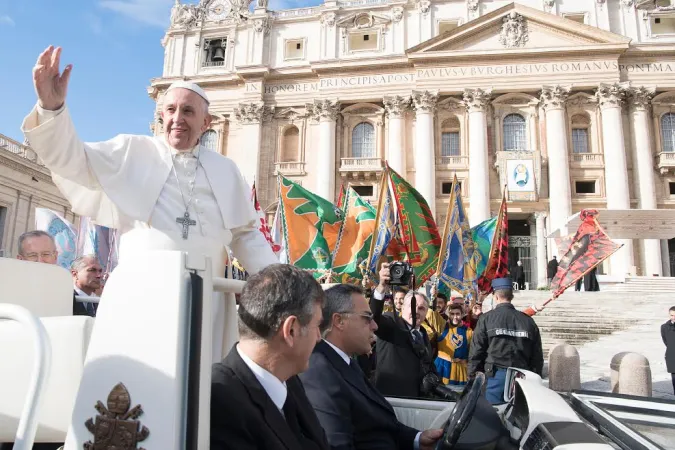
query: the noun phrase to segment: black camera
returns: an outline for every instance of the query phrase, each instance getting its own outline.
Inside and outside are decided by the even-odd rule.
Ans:
[[[390,272],[390,277],[389,284],[395,286],[407,286],[411,285],[412,279],[414,272],[412,267],[409,263],[405,262],[396,261],[396,262],[391,263],[389,268]]]

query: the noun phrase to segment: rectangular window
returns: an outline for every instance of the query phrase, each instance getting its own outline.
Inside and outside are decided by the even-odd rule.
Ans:
[[[583,24],[585,24],[586,13],[566,13],[562,16],[566,19],[574,21]]]
[[[442,182],[441,187],[441,193],[445,195],[450,195],[452,191],[452,182]],[[458,184],[460,192],[461,194],[462,183],[458,181],[457,185]]]
[[[305,58],[305,48],[304,39],[290,39],[285,41],[285,47],[284,60],[301,60]]]
[[[349,38],[349,51],[374,51],[379,49],[379,33],[376,31],[372,31],[368,32],[360,32],[350,33]]]
[[[373,195],[374,189],[373,185],[366,185],[356,186],[352,185],[351,187],[356,191],[359,196],[366,197],[372,197]]]
[[[653,35],[668,35],[675,34],[675,15],[661,15],[654,17],[653,15],[650,19],[651,33]]]
[[[441,135],[441,156],[460,156],[460,145],[459,132],[443,132]]]
[[[584,128],[576,128],[572,130],[572,145],[573,153],[589,153],[588,142],[588,130]]]
[[[227,46],[227,38],[216,38],[214,39],[204,39],[204,45],[202,63],[202,67],[217,67],[224,66]]]
[[[575,181],[575,192],[578,194],[596,194],[596,181]]]
[[[675,182],[669,182],[669,193],[671,196],[675,196]],[[1,231],[1,227],[0,229]],[[1,235],[0,237],[1,239]]]

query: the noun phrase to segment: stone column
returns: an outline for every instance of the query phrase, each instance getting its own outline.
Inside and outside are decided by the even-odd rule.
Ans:
[[[388,120],[388,145],[386,153],[386,158],[390,167],[406,179],[405,148],[405,116],[410,104],[410,98],[401,96],[384,97],[384,104]]]
[[[670,260],[668,243],[668,239],[661,239],[660,241],[662,260],[662,270],[663,276],[669,277],[675,274],[671,274],[670,267]]]
[[[635,183],[638,189],[639,209],[657,209],[657,203],[655,189],[653,161],[649,128],[650,124],[650,102],[655,92],[654,88],[639,87],[630,89],[629,100],[634,153],[634,168],[633,172]],[[661,257],[661,246],[658,239],[643,239],[641,242],[644,261],[643,268],[645,276],[657,275],[662,276]]]
[[[311,105],[314,117],[319,121],[319,145],[317,159],[316,186],[315,193],[327,200],[333,202],[335,195],[335,168],[336,146],[336,122],[339,109],[339,102],[327,99],[322,100],[317,100]]]
[[[247,182],[252,185],[253,181],[259,179],[261,134],[262,124],[264,117],[270,110],[264,106],[263,102],[253,102],[249,103],[240,103],[235,109],[234,114],[238,122],[242,125],[243,133],[243,141],[250,153],[251,157],[241,161],[238,161],[242,174]]]
[[[487,131],[487,119],[486,110],[489,104],[491,96],[491,90],[475,89],[464,89],[463,100],[469,116],[468,124],[469,148],[469,181],[470,203],[469,218],[471,227],[476,225],[490,217],[490,202]]]
[[[544,86],[540,97],[542,106],[546,115],[546,136],[548,156],[549,182],[549,204],[551,232],[560,229],[563,236],[567,234],[566,221],[572,214],[568,148],[568,139],[565,110],[565,103],[570,91],[568,86]]]
[[[599,86],[595,96],[599,102],[602,119],[602,133],[604,148],[605,174],[607,209],[626,210],[630,209],[630,201],[622,114],[622,106],[629,83],[603,84]],[[623,276],[628,274],[633,263],[633,255],[632,240],[615,240],[625,245],[610,258],[612,275]]]
[[[536,264],[538,277],[537,278],[537,288],[547,285],[547,265],[546,242],[546,233],[545,226],[546,214],[543,212],[538,212],[534,214],[536,229],[536,254],[537,260]]]
[[[412,97],[416,114],[415,139],[414,155],[415,161],[415,187],[427,201],[434,218],[435,216],[435,171],[434,118],[435,111],[438,98],[438,94],[428,91],[414,91]]]

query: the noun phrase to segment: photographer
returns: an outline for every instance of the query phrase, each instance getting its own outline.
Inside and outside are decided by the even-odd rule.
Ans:
[[[429,306],[427,298],[424,294],[409,291],[404,298],[400,316],[383,315],[384,297],[391,291],[389,264],[383,263],[379,275],[379,282],[370,301],[370,307],[378,327],[375,333],[377,337],[376,350],[377,362],[374,382],[377,389],[385,396],[393,396],[418,398],[422,396],[421,388],[424,375],[434,370],[429,339],[425,330],[420,326],[426,317]],[[415,303],[415,317],[413,321],[413,303]]]

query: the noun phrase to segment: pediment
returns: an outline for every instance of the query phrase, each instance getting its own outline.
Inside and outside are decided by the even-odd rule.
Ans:
[[[298,109],[291,107],[275,112],[277,113],[273,116],[276,118],[283,119],[294,120],[298,118],[305,117],[307,111]]]
[[[422,58],[445,53],[477,53],[551,51],[562,49],[572,51],[576,48],[587,51],[594,47],[610,49],[626,49],[631,39],[598,28],[583,24],[519,4],[511,3],[465,24],[451,31],[435,37],[408,50],[409,58]]]

